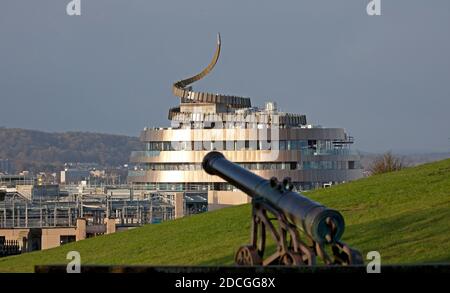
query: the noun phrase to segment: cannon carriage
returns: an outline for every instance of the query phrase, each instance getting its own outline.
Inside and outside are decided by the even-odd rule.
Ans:
[[[220,152],[212,151],[204,157],[202,164],[203,169],[210,175],[216,175],[243,191],[252,198],[252,210],[251,243],[240,247],[235,256],[235,262],[239,265],[314,265],[318,262],[317,257],[326,265],[356,265],[363,264],[361,253],[341,241],[345,226],[343,215],[338,212],[312,200],[303,195],[293,191],[293,185],[288,177],[279,182],[275,177],[267,180],[226,159]],[[275,252],[266,257],[267,247],[267,234],[271,234],[276,246]]]

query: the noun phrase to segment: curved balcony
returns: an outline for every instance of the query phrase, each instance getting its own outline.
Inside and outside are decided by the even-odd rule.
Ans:
[[[201,163],[204,157],[209,151],[137,151],[131,153],[130,162],[133,163]],[[281,151],[255,150],[242,150],[238,151],[221,151],[229,160],[236,162],[265,162],[278,161],[282,162],[295,161],[300,161],[300,151],[296,150],[287,151],[285,150]]]
[[[160,155],[161,151],[132,151],[131,153],[131,157],[148,157],[146,158],[152,157],[156,157]]]
[[[308,139],[319,140],[346,140],[347,137],[343,128],[298,128],[254,129],[237,129],[239,128],[211,129],[149,129],[149,128],[141,132],[140,139],[142,142],[163,141],[174,141],[174,139],[181,141],[214,141],[247,140],[254,140],[259,137],[263,137],[274,140],[285,140],[289,139],[294,140]]]

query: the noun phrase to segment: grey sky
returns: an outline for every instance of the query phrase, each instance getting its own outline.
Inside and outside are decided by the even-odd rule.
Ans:
[[[213,53],[216,33],[221,32],[223,44],[221,58],[213,73],[193,87],[207,91],[250,96],[254,105],[261,105],[267,100],[275,100],[282,110],[306,114],[309,122],[331,127],[343,127],[356,138],[358,149],[369,151],[398,150],[423,151],[448,151],[450,147],[450,0],[382,0],[382,16],[367,16],[365,8],[369,0],[248,1],[124,0],[82,0],[82,16],[66,16],[65,7],[69,0],[1,0],[0,5],[0,126],[29,128],[50,131],[77,130],[137,135],[144,126],[168,126],[167,111],[179,101],[171,95],[171,83],[196,72],[208,63]]]

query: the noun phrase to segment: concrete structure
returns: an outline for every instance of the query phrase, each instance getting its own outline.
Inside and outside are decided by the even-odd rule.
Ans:
[[[60,176],[60,183],[63,184],[77,184],[83,180],[87,180],[90,176],[90,171],[88,170],[72,169],[66,168],[65,170],[61,171]]]
[[[86,239],[87,235],[86,230],[86,219],[77,219],[75,227],[54,227],[32,228],[0,228],[0,238],[7,240],[17,240],[21,245],[23,252],[47,249],[56,247],[71,242]]]
[[[32,185],[25,184],[21,185],[17,185],[16,188],[17,193],[21,194],[21,195],[30,200],[57,200],[60,195],[60,190],[59,185],[55,184],[50,184]]]
[[[5,240],[15,240],[19,242],[22,248],[22,252],[47,249],[59,246],[71,242],[83,240],[90,237],[106,234],[111,234],[116,232],[116,219],[112,218],[105,218],[104,224],[98,225],[87,225],[87,222],[85,218],[77,218],[75,226],[61,227],[24,228],[0,228],[0,239]]]
[[[106,234],[111,234],[116,232],[116,220],[113,218],[105,218],[106,232]]]
[[[15,187],[18,185],[33,185],[37,183],[37,182],[36,178],[26,175],[0,175],[0,187]]]
[[[145,146],[144,151],[136,151],[131,154],[130,161],[136,165],[135,170],[129,170],[128,179],[134,189],[150,192],[168,193],[183,192],[186,199],[192,193],[208,202],[209,209],[214,209],[229,205],[245,203],[250,200],[239,191],[218,177],[209,176],[201,169],[201,161],[208,152],[214,150],[220,151],[229,159],[265,178],[274,176],[279,178],[290,177],[297,191],[327,186],[356,179],[362,177],[362,169],[359,162],[359,155],[349,149],[354,140],[341,128],[324,128],[308,124],[305,115],[282,112],[277,109],[276,103],[268,102],[264,108],[252,107],[249,98],[193,91],[190,84],[202,78],[212,70],[219,58],[221,44],[219,36],[215,54],[210,64],[198,75],[176,82],[173,87],[173,94],[180,98],[180,105],[169,110],[169,119],[173,123],[170,128],[145,128],[140,137]],[[199,210],[199,205],[204,204],[200,201],[195,207]]]
[[[246,203],[250,203],[252,199],[245,194],[241,192],[233,191],[225,191],[209,190],[208,193],[208,210],[212,211],[218,209],[228,206],[232,205],[236,205]]]

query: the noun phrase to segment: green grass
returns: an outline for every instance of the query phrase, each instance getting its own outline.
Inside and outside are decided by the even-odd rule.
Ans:
[[[378,250],[381,254],[381,261],[385,264],[410,263],[450,262],[450,159],[392,173],[374,176],[353,182],[311,192],[307,194],[313,199],[342,212],[346,221],[346,229],[343,240],[366,255],[367,251]],[[233,256],[237,248],[249,241],[250,221],[250,205],[242,205],[154,225],[147,225],[141,228],[85,240],[49,250],[35,252],[0,259],[0,272],[29,272],[34,270],[34,264],[67,264],[66,255],[68,251],[75,250],[80,252],[82,264],[140,264],[163,265],[229,265],[233,263]]]

